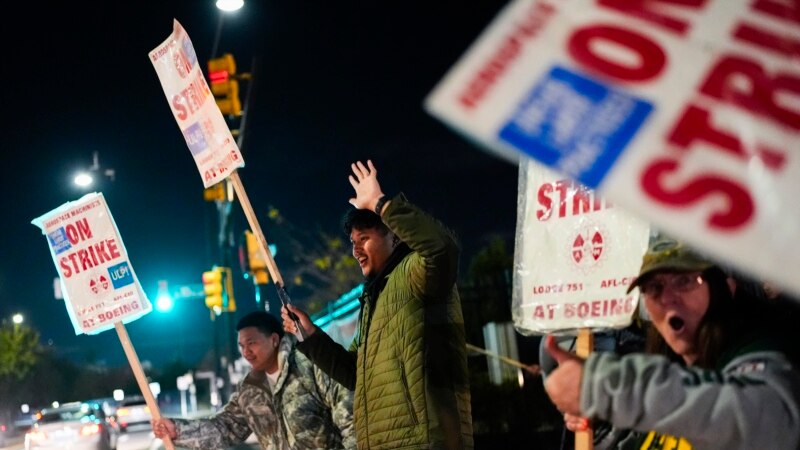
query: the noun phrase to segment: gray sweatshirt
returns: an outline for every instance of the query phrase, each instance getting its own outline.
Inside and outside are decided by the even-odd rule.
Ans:
[[[781,353],[772,351],[755,351],[739,355],[724,366],[721,372],[681,366],[662,356],[635,354],[622,357],[609,353],[594,353],[586,360],[581,385],[581,411],[584,416],[609,422],[614,428],[646,432],[651,431],[682,438],[698,450],[710,450],[797,449],[800,442],[800,375]],[[595,448],[599,450],[602,446],[599,441]],[[615,448],[633,448],[627,445]]]

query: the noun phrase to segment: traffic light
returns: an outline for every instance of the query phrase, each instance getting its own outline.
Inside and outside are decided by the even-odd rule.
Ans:
[[[212,59],[208,61],[208,72],[211,85],[211,90],[215,97],[216,102],[223,115],[236,116],[241,116],[242,112],[241,102],[239,96],[239,84],[236,69],[236,64],[233,56],[229,53],[225,53],[221,57]]]
[[[250,230],[245,230],[246,258],[246,270],[252,274],[255,284],[264,285],[269,283],[269,275],[267,271],[267,264],[257,240],[254,234]]]
[[[214,201],[224,201],[228,199],[227,189],[227,183],[226,179],[215,184],[205,189],[203,194],[204,200],[209,202]]]
[[[224,267],[215,267],[210,271],[204,272],[202,276],[203,286],[204,284],[205,302],[206,306],[217,314],[224,312],[236,312],[236,307],[233,288],[232,272],[230,268]]]
[[[222,312],[223,300],[223,287],[222,283],[223,273],[220,268],[216,267],[210,271],[204,272],[202,276],[203,286],[204,284],[205,302],[206,306],[218,313]]]

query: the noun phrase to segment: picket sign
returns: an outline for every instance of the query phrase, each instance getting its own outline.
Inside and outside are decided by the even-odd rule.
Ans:
[[[160,411],[123,323],[135,320],[152,310],[152,306],[141,287],[111,213],[102,193],[90,193],[73,202],[69,202],[33,220],[32,224],[40,228],[47,239],[50,251],[58,273],[67,311],[76,333],[93,335],[109,329],[113,326],[116,330],[137,382],[154,419],[161,419]],[[167,450],[175,450],[168,437],[164,442]]]
[[[769,281],[800,297],[800,279],[795,272],[800,263],[800,208],[796,208],[800,182],[800,66],[796,59],[800,33],[800,3],[795,1],[749,0],[635,1],[622,0],[519,0],[511,1],[425,100],[429,112],[485,149],[516,162],[524,154],[601,193],[606,198],[651,222],[661,231],[691,245],[715,261]]]
[[[629,326],[638,303],[638,290],[627,291],[641,264],[641,259],[647,248],[650,225],[613,204],[596,192],[547,168],[531,159],[520,163],[517,225],[515,242],[512,305],[512,315],[515,327],[522,334],[564,333],[574,335],[579,329],[588,328],[595,330],[619,329]]]
[[[197,166],[205,188],[229,180],[233,185],[266,264],[278,292],[282,305],[286,306],[290,301],[281,276],[241,181],[237,171],[245,165],[239,148],[230,131],[201,70],[190,38],[178,21],[173,20],[173,31],[167,39],[149,53],[149,58],[155,69],[171,110]],[[306,336],[295,319],[301,340]]]

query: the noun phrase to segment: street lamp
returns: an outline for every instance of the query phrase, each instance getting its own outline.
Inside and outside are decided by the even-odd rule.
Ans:
[[[244,0],[216,0],[216,7],[223,11],[230,12],[235,11],[242,8],[244,4]]]
[[[166,280],[159,280],[159,284],[158,293],[156,301],[156,308],[158,311],[166,313],[171,311],[173,307],[173,301],[172,297],[169,292],[168,284]]]
[[[216,58],[220,39],[222,33],[222,29],[225,13],[231,13],[241,9],[244,5],[244,0],[217,0],[215,4],[220,11],[217,28],[215,34],[210,58]]]
[[[73,181],[78,186],[83,188],[91,186],[94,181],[93,173],[97,173],[101,171],[99,163],[98,151],[93,151],[93,162],[92,166],[88,168],[88,170],[80,172],[76,175]],[[111,181],[114,181],[115,173],[114,169],[110,168],[107,168],[102,171],[103,175],[109,177]]]
[[[22,314],[17,313],[12,316],[12,322],[17,325],[22,324],[24,320],[24,318]]]

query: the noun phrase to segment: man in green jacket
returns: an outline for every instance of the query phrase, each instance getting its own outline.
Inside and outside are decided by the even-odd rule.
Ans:
[[[285,331],[299,334],[289,312],[294,313],[307,338],[296,347],[334,379],[354,391],[354,415],[358,448],[375,450],[407,448],[446,449],[473,449],[471,413],[463,319],[456,284],[459,250],[453,236],[438,222],[407,201],[402,194],[390,199],[382,193],[372,161],[368,161],[366,166],[360,162],[352,164],[353,174],[349,178],[357,196],[349,201],[356,208],[346,215],[344,226],[353,246],[353,254],[366,278],[357,333],[348,351],[315,327],[304,312],[290,306],[282,311]]]

